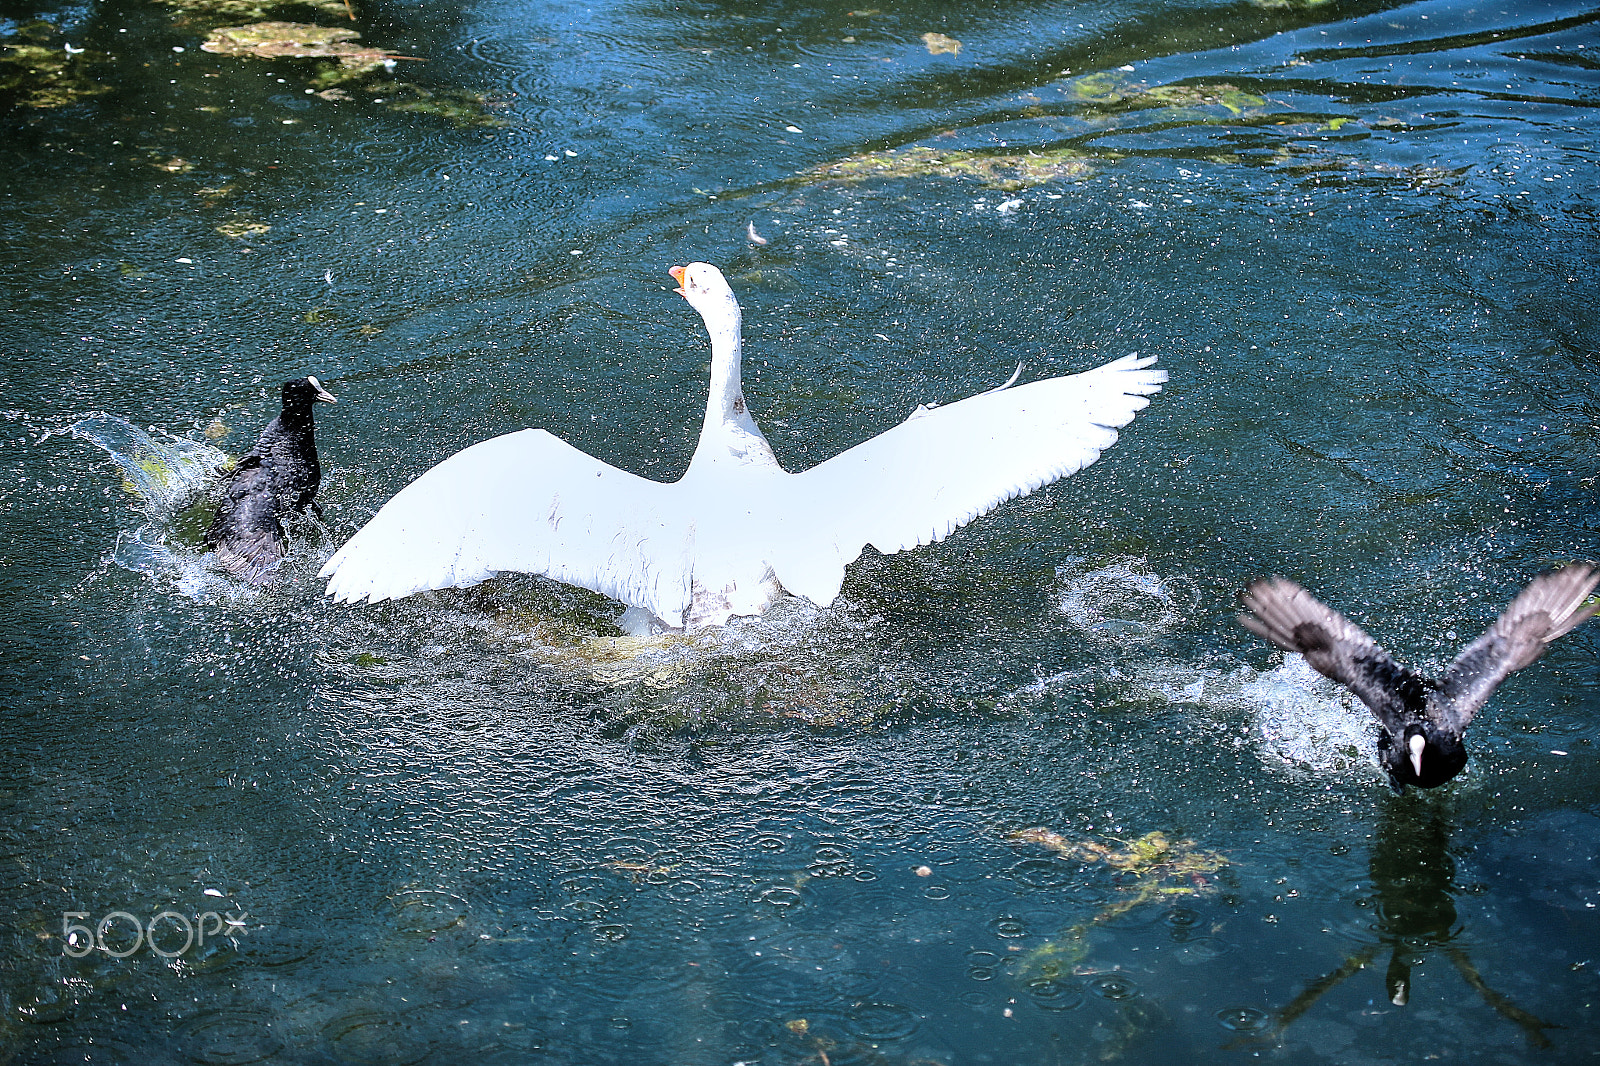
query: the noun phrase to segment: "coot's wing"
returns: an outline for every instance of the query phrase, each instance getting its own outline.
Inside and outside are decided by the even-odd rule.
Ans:
[[[286,537],[278,516],[271,468],[255,456],[247,456],[237,466],[224,487],[223,496],[206,539],[207,546],[215,549],[217,564],[234,577],[257,585],[267,583],[285,555]]]
[[[1494,624],[1460,653],[1445,673],[1439,694],[1430,704],[1430,717],[1458,732],[1464,729],[1499,684],[1512,672],[1533,663],[1549,644],[1600,610],[1600,601],[1585,603],[1600,584],[1600,574],[1589,564],[1576,564],[1535,578],[1500,615]]]
[[[1390,733],[1400,734],[1404,729],[1407,690],[1420,699],[1423,684],[1420,676],[1398,664],[1384,649],[1373,641],[1361,628],[1322,603],[1296,583],[1280,577],[1255,581],[1245,592],[1242,603],[1253,614],[1240,614],[1239,621],[1249,630],[1285,650],[1301,653],[1315,670],[1349,688],[1368,706]]]

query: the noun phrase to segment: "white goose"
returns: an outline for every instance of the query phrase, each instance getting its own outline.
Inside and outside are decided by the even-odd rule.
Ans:
[[[869,543],[884,554],[935,542],[998,505],[1091,465],[1168,379],[1152,358],[1124,357],[1085,373],[1000,388],[936,409],[919,406],[904,423],[800,474],[785,473],[748,411],[741,389],[741,315],[735,297],[717,267],[696,263],[671,269],[680,293],[702,315],[711,340],[710,393],[700,440],[685,475],[673,484],[655,482],[609,466],[538,428],[509,433],[464,449],[426,472],[389,501],[320,571],[336,600],[377,602],[431,589],[471,586],[504,571],[539,574],[604,594],[631,607],[623,623],[635,632],[723,625],[732,616],[758,614],[785,591],[827,607],[839,593],[846,568]]]

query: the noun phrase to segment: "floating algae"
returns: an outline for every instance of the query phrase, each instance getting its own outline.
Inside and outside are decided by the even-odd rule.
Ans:
[[[179,24],[222,21],[265,21],[271,16],[309,11],[321,15],[329,15],[347,19],[353,17],[349,4],[342,0],[157,0],[162,4],[180,12]]]
[[[1247,92],[1230,83],[1169,84],[1151,87],[1119,71],[1101,71],[1073,78],[1059,86],[1059,92],[1070,100],[1118,111],[1133,111],[1160,108],[1192,109],[1206,107],[1221,108],[1234,118],[1264,113],[1268,101],[1264,97]]]
[[[223,55],[272,59],[285,58],[336,58],[345,68],[364,67],[369,68],[385,64],[390,58],[384,51],[350,43],[361,35],[354,29],[300,23],[268,21],[250,24],[215,28],[201,47],[204,51]]]
[[[1039,185],[1054,180],[1083,180],[1092,173],[1091,165],[1082,154],[1072,149],[1058,148],[1018,152],[986,153],[964,150],[938,150],[924,145],[864,153],[807,169],[790,180],[800,184],[835,182],[853,183],[876,179],[923,177],[975,178],[987,186],[1008,191]]]
[[[860,153],[806,169],[788,180],[794,184],[851,183],[880,179],[929,178],[972,178],[1001,191],[1014,191],[1059,180],[1082,181],[1093,175],[1093,163],[1115,161],[1117,153],[1061,146],[1001,151],[934,148],[926,145],[913,146]],[[1151,88],[1119,72],[1099,72],[1072,79],[1058,87],[1062,96],[1087,106],[1080,117],[1092,128],[1117,128],[1121,114],[1157,111],[1160,121],[1185,124],[1222,124],[1267,114],[1268,100],[1227,83],[1168,85]],[[1029,118],[1049,118],[1036,97],[1029,96],[1030,106],[1024,109]]]
[[[11,106],[45,109],[67,106],[87,97],[109,92],[113,86],[99,83],[88,72],[88,66],[106,57],[80,49],[72,49],[53,24],[35,19],[0,38],[0,109]]]
[[[348,99],[354,87],[377,98],[391,110],[428,114],[445,119],[459,128],[501,126],[505,121],[490,113],[491,102],[481,94],[452,90],[430,90],[407,82],[388,79],[371,80],[378,71],[392,69],[396,57],[382,50],[354,43],[360,35],[355,29],[286,22],[263,22],[246,25],[217,27],[201,46],[203,50],[222,55],[252,58],[321,60],[307,84],[323,98],[334,101]]]
[[[431,91],[409,83],[395,82],[388,86],[391,93],[408,97],[403,99],[390,99],[388,106],[393,110],[433,115],[448,121],[457,128],[505,126],[505,121],[486,110],[494,105],[485,95],[456,90]],[[368,91],[377,91],[377,86]]]
[[[1063,94],[1077,100],[1099,104],[1114,104],[1138,94],[1145,88],[1143,84],[1124,74],[1112,71],[1099,71],[1072,79],[1060,88]]]
[[[1192,839],[1174,839],[1157,830],[1132,841],[1109,843],[1090,839],[1072,840],[1046,828],[1036,827],[1012,833],[1012,839],[1041,844],[1062,858],[1087,863],[1100,863],[1117,874],[1115,885],[1121,894],[1086,922],[1073,926],[1024,956],[1016,972],[1024,981],[1055,980],[1067,975],[1088,954],[1087,933],[1092,926],[1109,922],[1150,901],[1205,894],[1214,890],[1215,873],[1230,863],[1224,853],[1200,850]]]
[[[214,227],[216,232],[230,238],[242,240],[248,237],[260,236],[270,231],[272,227],[268,224],[242,217],[225,222]]]
[[[1139,93],[1129,99],[1138,107],[1163,107],[1189,109],[1205,107],[1220,107],[1236,118],[1264,113],[1267,103],[1265,98],[1245,91],[1227,83],[1159,86]]]

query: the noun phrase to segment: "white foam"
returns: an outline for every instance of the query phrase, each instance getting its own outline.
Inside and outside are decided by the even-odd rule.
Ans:
[[[1090,569],[1086,558],[1071,557],[1055,571],[1061,588],[1057,595],[1057,609],[1075,626],[1093,638],[1123,641],[1162,634],[1176,626],[1185,617],[1180,598],[1169,583],[1151,569],[1147,560],[1141,557],[1124,556]]]

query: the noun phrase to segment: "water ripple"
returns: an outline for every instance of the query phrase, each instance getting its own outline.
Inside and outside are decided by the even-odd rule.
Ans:
[[[275,1019],[263,1011],[228,1009],[202,1012],[185,1021],[178,1029],[180,1041],[190,1059],[205,1066],[241,1066],[271,1058],[283,1048],[282,1040],[272,1031]]]

